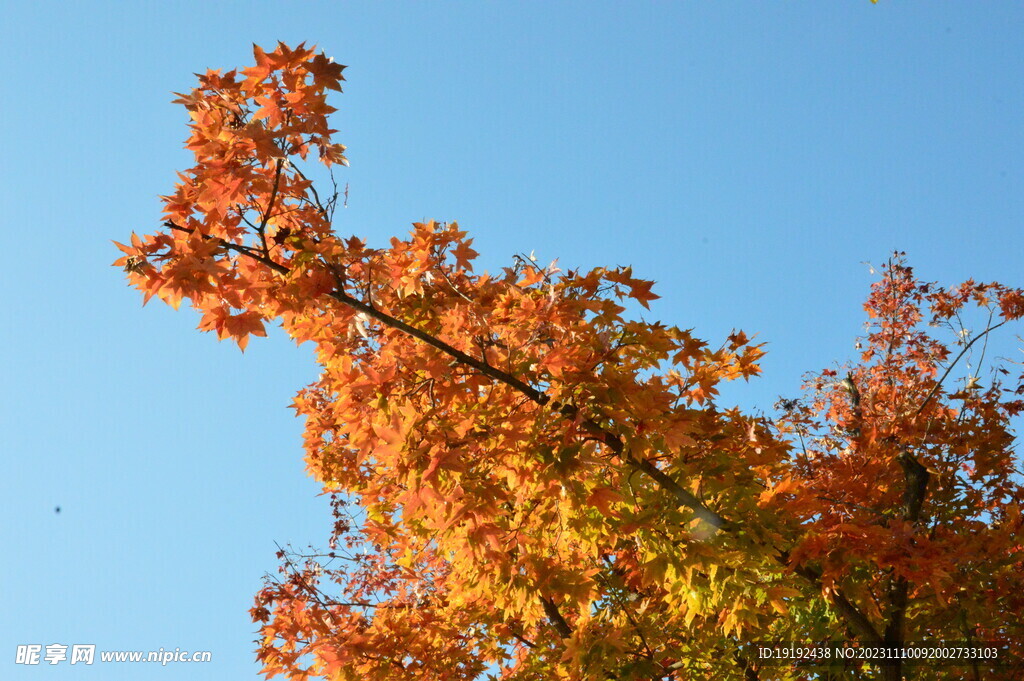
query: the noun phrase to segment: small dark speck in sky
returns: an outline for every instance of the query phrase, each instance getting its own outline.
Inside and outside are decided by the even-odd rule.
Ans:
[[[54,510],[55,513],[58,514],[61,512],[61,508],[60,506],[56,506]]]

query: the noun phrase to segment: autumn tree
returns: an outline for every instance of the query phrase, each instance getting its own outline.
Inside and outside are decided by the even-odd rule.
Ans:
[[[130,285],[177,308],[185,300],[202,315],[198,327],[245,346],[275,321],[297,342],[313,344],[322,373],[293,402],[304,421],[307,470],[335,500],[329,547],[319,552],[280,551],[282,577],[268,580],[253,609],[264,673],[296,679],[688,679],[910,678],[912,667],[861,663],[825,668],[764,664],[748,645],[752,641],[841,639],[900,648],[915,640],[1009,640],[1021,634],[1021,487],[1009,420],[1022,409],[1020,381],[1009,373],[961,377],[962,357],[1024,311],[1022,291],[973,281],[949,289],[919,282],[900,257],[887,264],[866,305],[871,324],[858,363],[812,376],[805,398],[781,401],[778,419],[717,404],[720,383],[757,375],[762,348],[738,331],[716,347],[682,329],[627,315],[629,300],[646,308],[657,295],[628,268],[567,271],[520,256],[498,273],[475,272],[472,242],[456,223],[424,222],[383,249],[332,231],[339,196],[332,169],[347,161],[329,123],[328,91],[341,91],[342,67],[313,49],[280,45],[271,53],[255,47],[255,65],[236,72],[206,71],[193,91],[177,96],[191,118],[187,147],[196,157],[165,201],[162,228],[119,245]],[[973,306],[992,316],[984,329],[944,345],[939,335]],[[328,187],[313,181],[316,160],[332,172]],[[940,671],[948,675],[978,672],[977,666]]]

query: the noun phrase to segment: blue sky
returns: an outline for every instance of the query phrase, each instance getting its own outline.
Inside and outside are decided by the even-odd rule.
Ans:
[[[866,266],[901,248],[922,277],[952,283],[971,277],[1023,286],[1021,226],[1024,215],[1024,92],[1020,87],[1024,5],[1007,2],[746,1],[655,3],[239,3],[9,3],[0,36],[6,72],[0,121],[4,304],[0,443],[3,453],[0,589],[0,679],[70,678],[115,680],[255,678],[254,627],[246,614],[263,573],[276,569],[275,542],[324,544],[329,526],[326,501],[302,470],[299,422],[287,407],[294,392],[317,375],[309,352],[280,336],[254,341],[246,352],[195,331],[196,314],[141,302],[110,262],[119,256],[109,241],[152,230],[159,220],[158,195],[171,190],[175,170],[187,167],[185,114],[169,100],[193,84],[192,72],[247,65],[253,44],[313,42],[348,67],[346,93],[336,99],[339,140],[348,145],[350,198],[335,227],[379,244],[421,219],[457,220],[475,237],[483,268],[498,269],[519,251],[572,266],[625,265],[658,282],[652,315],[716,342],[738,327],[769,342],[764,377],[728,392],[729,400],[767,410],[779,395],[795,395],[802,374],[850,356],[863,320],[861,305],[873,277]],[[14,665],[17,644],[96,644],[98,650],[209,649],[214,662],[200,665]]]

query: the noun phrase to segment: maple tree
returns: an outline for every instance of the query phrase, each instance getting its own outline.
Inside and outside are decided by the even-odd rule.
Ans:
[[[986,379],[958,373],[966,354],[980,351],[992,331],[1024,314],[1024,292],[996,284],[967,283],[950,289],[920,282],[899,255],[887,263],[866,304],[870,324],[858,363],[810,376],[804,398],[781,401],[776,420],[717,405],[721,382],[758,375],[762,347],[738,331],[716,348],[683,329],[629,317],[629,300],[646,308],[658,296],[628,268],[567,272],[522,256],[498,273],[475,273],[472,241],[456,223],[418,222],[408,236],[380,249],[331,229],[339,191],[318,189],[305,162],[345,165],[344,146],[334,141],[327,93],[341,90],[342,67],[311,48],[280,45],[270,53],[255,46],[255,65],[236,72],[206,71],[193,91],[177,96],[192,118],[187,146],[196,157],[165,201],[163,229],[119,245],[130,285],[177,308],[185,299],[202,315],[198,328],[245,345],[275,321],[296,341],[313,343],[322,374],[295,397],[294,408],[303,418],[307,470],[335,500],[330,547],[318,552],[280,551],[282,578],[268,579],[252,610],[264,673],[296,679],[691,679],[910,678],[917,672],[906,665],[861,663],[824,669],[760,662],[748,642],[844,640],[901,647],[913,640],[1011,641],[1020,634],[1024,594],[1020,532],[1022,494],[1010,420],[1023,409],[1021,380],[1003,368]],[[973,308],[990,315],[982,332],[939,337]],[[934,677],[979,673],[975,666],[927,671]]]

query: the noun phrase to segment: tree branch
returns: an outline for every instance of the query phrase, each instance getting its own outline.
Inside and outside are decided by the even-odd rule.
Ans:
[[[340,289],[336,289],[327,294],[331,298],[414,338],[442,352],[465,365],[496,381],[512,388],[540,406],[550,406],[567,418],[574,419],[581,413],[575,405],[552,402],[550,397],[512,375],[461,351],[445,342],[390,315]],[[694,495],[649,460],[630,456],[621,437],[589,418],[580,425],[636,470],[642,472],[671,494],[679,505],[690,509],[696,517],[717,529],[731,533],[740,528],[722,516],[708,508]],[[880,643],[882,639],[867,617],[840,593],[835,592],[831,599],[852,630],[865,642]],[[204,239],[216,240],[224,248],[257,260],[276,272],[287,275],[290,269],[244,246],[231,243],[217,237],[202,235]],[[552,601],[541,598],[546,614],[562,637],[571,636],[572,630]],[[820,587],[820,575],[806,567],[797,567],[795,572]],[[169,228],[188,233],[195,232],[169,221],[164,224]],[[785,552],[777,558],[782,565],[788,567]]]
[[[439,339],[408,324],[336,288],[328,296],[418,340],[493,379],[514,389],[536,404],[543,406],[550,406],[567,418],[574,419],[579,415],[579,408],[570,404],[551,403],[550,397],[510,374],[494,367],[459,350]],[[631,466],[646,475],[662,488],[670,493],[679,505],[690,509],[696,517],[717,529],[731,533],[738,529],[736,525],[706,506],[694,495],[649,460],[630,456],[620,436],[608,430],[592,419],[586,419],[580,425]],[[852,629],[864,642],[880,643],[882,639],[866,616],[841,594],[835,591],[831,600]],[[216,239],[222,247],[257,260],[275,271],[286,275],[291,272],[288,268],[248,248],[214,237],[203,235],[204,239]],[[572,631],[553,602],[542,598],[546,613],[561,636],[567,637]],[[798,567],[795,573],[808,579],[820,588],[820,576],[807,567]],[[180,231],[193,232],[168,221],[167,226]],[[778,558],[783,566],[788,566],[784,554]]]
[[[1009,320],[1005,320],[993,326],[989,327],[965,345],[964,347],[932,388],[914,414],[914,418],[920,415],[934,396],[945,380],[959,361],[977,341],[988,336],[993,331],[1006,324]]]
[[[567,418],[574,419],[579,415],[579,408],[572,404],[552,403],[550,397],[511,374],[463,352],[436,337],[416,328],[337,288],[326,295],[333,299],[412,337],[448,355],[458,362],[470,367],[490,378],[512,388],[540,406],[550,406]],[[673,496],[679,505],[689,508],[697,517],[718,529],[726,529],[734,527],[727,519],[710,509],[673,479],[648,460],[635,458],[628,454],[621,437],[590,418],[582,422],[582,428],[594,435],[614,453],[636,469],[645,473]],[[253,258],[277,272],[287,275],[292,270],[247,247],[229,242],[217,237],[202,235],[204,239],[215,240],[224,248]],[[169,221],[163,224],[167,227],[190,234],[195,232]]]
[[[278,158],[276,162],[276,167],[274,181],[271,193],[266,210],[265,210],[260,224],[256,229],[261,241],[264,256],[269,258],[269,251],[265,233],[265,229],[271,216],[271,214],[279,189],[283,165],[286,160],[283,158]]]
[[[573,632],[571,627],[561,614],[556,604],[551,600],[542,596],[540,599],[542,603],[547,617],[558,633],[563,638],[567,638],[571,636]]]
[[[684,488],[667,474],[658,468],[650,461],[646,459],[629,459],[630,464],[647,475],[674,496],[678,504],[689,508],[693,511],[695,516],[711,525],[717,529],[731,532],[737,528],[721,515],[709,509],[694,495]]]
[[[743,672],[744,681],[759,681],[760,678],[758,672],[739,652],[733,654],[733,661]]]
[[[845,620],[851,631],[864,643],[879,644],[883,643],[883,637],[877,631],[869,618],[860,611],[856,606],[837,590],[833,590],[830,600]],[[821,575],[819,571],[809,566],[797,566],[794,571],[821,589]],[[781,558],[784,560],[789,557],[784,554]]]

